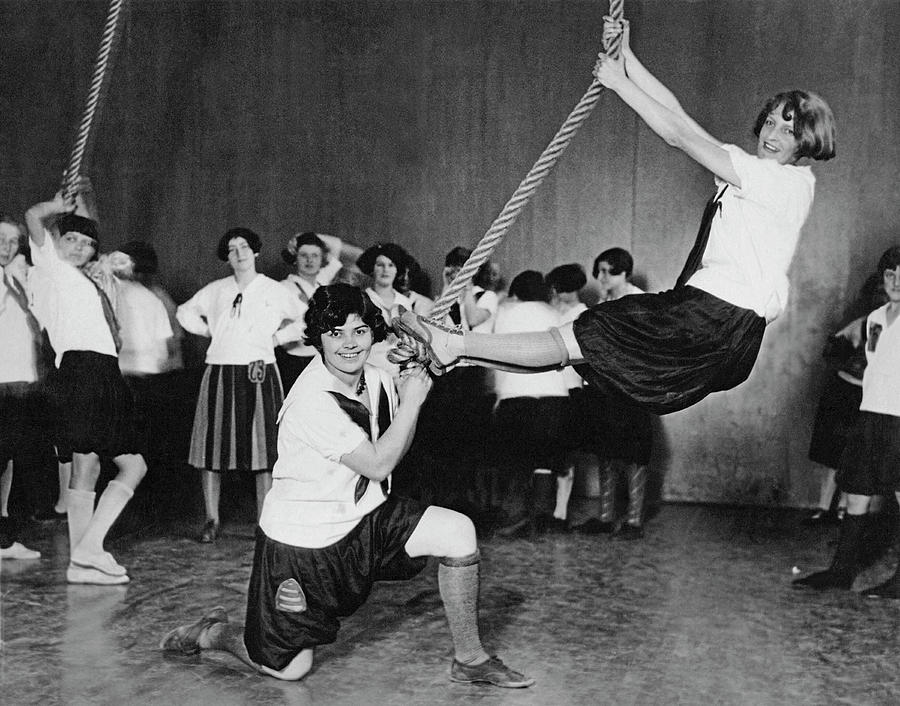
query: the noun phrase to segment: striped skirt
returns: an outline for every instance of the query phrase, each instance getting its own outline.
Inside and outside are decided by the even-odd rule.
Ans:
[[[283,401],[283,392],[277,368],[273,363],[262,367],[251,365],[208,365],[202,379],[191,438],[189,463],[196,468],[218,472],[232,470],[251,472],[271,470],[277,455],[277,414]]]

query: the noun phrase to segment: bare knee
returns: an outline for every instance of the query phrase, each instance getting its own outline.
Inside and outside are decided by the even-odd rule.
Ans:
[[[458,512],[437,506],[430,506],[426,510],[413,534],[407,542],[405,549],[411,557],[424,556],[437,556],[460,557],[471,555],[477,550],[477,537],[473,523],[468,517]]]
[[[138,454],[123,454],[114,458],[114,461],[119,471],[119,480],[133,489],[142,481],[146,474],[147,470],[147,465],[142,455]]]
[[[279,671],[274,670],[263,665],[258,666],[261,672],[278,679],[288,681],[297,681],[303,678],[311,669],[313,662],[314,651],[311,647],[303,650],[297,655],[292,660],[285,668]]]
[[[99,477],[100,471],[100,460],[98,455],[93,453],[73,453],[72,469],[70,480],[70,487],[79,490],[93,490]]]

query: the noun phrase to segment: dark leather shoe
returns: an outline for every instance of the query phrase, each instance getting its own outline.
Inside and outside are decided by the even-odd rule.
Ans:
[[[196,654],[201,651],[199,640],[204,630],[215,624],[228,622],[228,614],[222,606],[216,606],[196,622],[178,627],[172,630],[163,637],[159,644],[160,649],[168,651],[177,651],[187,655]]]
[[[534,684],[534,679],[528,677],[507,667],[498,657],[492,656],[483,663],[476,665],[466,665],[454,659],[451,669],[451,681],[462,683],[485,683],[504,688],[525,688]]]
[[[573,528],[576,532],[589,535],[608,534],[612,532],[614,527],[612,523],[608,522],[603,522],[596,518],[590,518],[585,523],[578,525]]]
[[[804,526],[822,527],[829,526],[836,526],[840,525],[840,519],[837,513],[830,510],[826,510],[818,509],[800,522]]]
[[[208,520],[205,524],[199,539],[199,543],[212,543],[216,541],[220,531],[220,524],[214,520]]]

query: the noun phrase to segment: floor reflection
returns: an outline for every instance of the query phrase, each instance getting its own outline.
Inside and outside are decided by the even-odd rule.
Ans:
[[[819,595],[790,591],[793,565],[805,572],[825,564],[834,532],[800,527],[792,514],[693,506],[666,506],[648,525],[644,541],[614,542],[605,537],[547,535],[534,539],[490,540],[483,543],[482,624],[486,645],[539,681],[522,693],[453,684],[447,679],[451,649],[432,566],[413,581],[378,585],[365,608],[344,621],[337,643],[319,649],[315,669],[300,685],[258,676],[227,654],[211,653],[189,657],[165,655],[155,647],[164,631],[219,603],[237,620],[242,620],[252,551],[250,524],[236,525],[215,545],[198,545],[186,527],[175,523],[116,538],[110,548],[129,569],[132,584],[115,587],[71,586],[65,583],[65,527],[29,526],[27,543],[45,554],[38,562],[4,561],[0,567],[0,700],[4,704],[290,704],[442,704],[481,701],[492,704],[704,703],[749,704],[896,703],[900,680],[896,664],[897,605],[842,592]],[[893,569],[893,553],[858,578],[857,588],[878,582]]]

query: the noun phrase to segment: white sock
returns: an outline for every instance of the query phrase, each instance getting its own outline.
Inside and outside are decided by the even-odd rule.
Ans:
[[[553,513],[553,517],[564,521],[567,517],[567,509],[574,482],[574,467],[569,467],[565,474],[556,478],[557,489],[556,496],[556,506]]]
[[[95,492],[69,488],[67,500],[68,529],[70,548],[70,556],[83,537],[94,513]]]
[[[103,554],[103,542],[110,528],[135,493],[130,487],[120,481],[111,480],[101,496],[83,536],[78,544],[79,549],[89,554]]]

